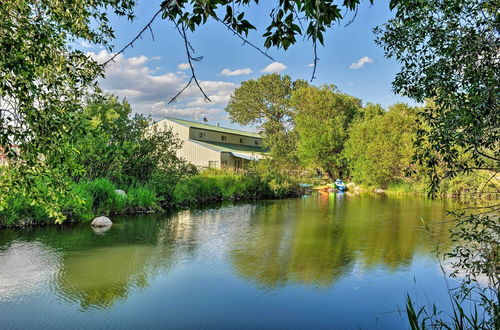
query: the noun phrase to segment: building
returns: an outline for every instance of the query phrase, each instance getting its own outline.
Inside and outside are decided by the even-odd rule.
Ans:
[[[183,142],[182,148],[177,152],[178,156],[185,159],[198,167],[219,168],[231,168],[238,169],[243,168],[251,161],[255,161],[261,159],[267,151],[263,144],[263,138],[259,134],[245,131],[227,128],[185,120],[173,118],[167,118],[156,123],[157,129],[170,128]]]

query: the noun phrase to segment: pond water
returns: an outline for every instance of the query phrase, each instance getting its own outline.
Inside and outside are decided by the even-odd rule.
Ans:
[[[113,218],[114,224],[108,232],[95,233],[88,224],[58,227],[54,226],[20,230],[8,229],[0,230],[0,328],[31,329],[124,328],[278,328],[399,329],[405,327],[404,309],[406,292],[420,300],[447,306],[448,300],[445,281],[433,252],[434,242],[439,241],[444,249],[449,246],[448,237],[449,223],[442,222],[452,205],[444,201],[432,201],[420,198],[335,194],[326,195],[314,194],[303,198],[220,205],[203,209],[182,211],[169,215],[144,215]],[[422,219],[430,224],[432,235],[423,228]]]

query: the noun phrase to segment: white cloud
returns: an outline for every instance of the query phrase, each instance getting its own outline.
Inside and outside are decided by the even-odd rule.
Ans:
[[[194,83],[179,96],[175,105],[167,105],[171,98],[184,87],[189,78],[184,71],[159,73],[154,62],[155,57],[150,58],[143,55],[135,57],[126,57],[121,53],[106,68],[105,79],[100,80],[100,86],[105,90],[129,101],[134,111],[152,115],[155,119],[167,116],[179,116],[195,118],[202,116],[209,116],[213,118],[224,108],[237,85],[231,82],[217,81],[200,81],[201,86],[212,102],[205,102],[202,94]],[[87,53],[99,63],[103,63],[115,54],[103,50],[97,53],[91,52]],[[147,65],[154,63],[151,68]]]
[[[84,48],[93,48],[93,46],[87,42],[86,41],[83,41],[79,42],[79,45]]]
[[[314,67],[314,63],[311,63],[306,66],[310,67]]]
[[[217,114],[222,113],[222,109],[217,108],[195,107],[181,107],[169,105],[165,102],[161,102],[152,105],[153,111],[159,117],[167,117],[171,116],[176,117],[180,116],[185,117],[190,117],[193,119],[204,117],[209,117],[213,119],[221,116]]]
[[[250,68],[238,69],[232,71],[226,68],[223,70],[222,70],[220,74],[224,76],[231,76],[246,75],[250,74],[253,72]]]
[[[282,63],[278,62],[273,62],[261,70],[261,72],[266,73],[279,73],[287,69],[287,66]]]
[[[178,69],[181,70],[186,70],[190,68],[190,67],[189,63],[182,63],[178,65]]]
[[[366,56],[364,56],[354,63],[351,64],[349,68],[352,69],[358,69],[363,68],[365,64],[369,63],[373,63],[374,61],[370,58]]]
[[[186,104],[189,106],[193,106],[214,105],[225,105],[229,102],[231,94],[237,86],[236,84],[230,82],[216,81],[201,81],[200,84],[205,92],[209,97],[212,103],[207,103],[203,96],[201,96],[198,88],[194,85],[189,87],[182,96],[188,98],[195,97],[195,99]]]

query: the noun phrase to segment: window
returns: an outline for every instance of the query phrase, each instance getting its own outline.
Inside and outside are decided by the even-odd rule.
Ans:
[[[255,140],[255,145],[259,145],[259,141],[257,140]]]
[[[222,134],[221,139],[222,141],[226,141],[227,139],[227,137],[223,135]]]
[[[208,163],[208,167],[211,168],[218,168],[218,161],[209,161]]]
[[[240,143],[243,143],[243,138],[238,139],[240,140]]]
[[[206,137],[206,134],[202,132],[199,133],[199,138],[203,139],[204,138]]]

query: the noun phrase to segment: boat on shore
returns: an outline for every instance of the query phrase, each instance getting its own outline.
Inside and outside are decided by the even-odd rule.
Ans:
[[[319,186],[312,188],[314,190],[325,193],[334,192],[344,192],[348,190],[347,186],[346,186],[342,180],[338,179],[335,182],[327,185]]]
[[[338,179],[335,182],[335,187],[340,191],[347,191],[347,187],[342,180]]]

